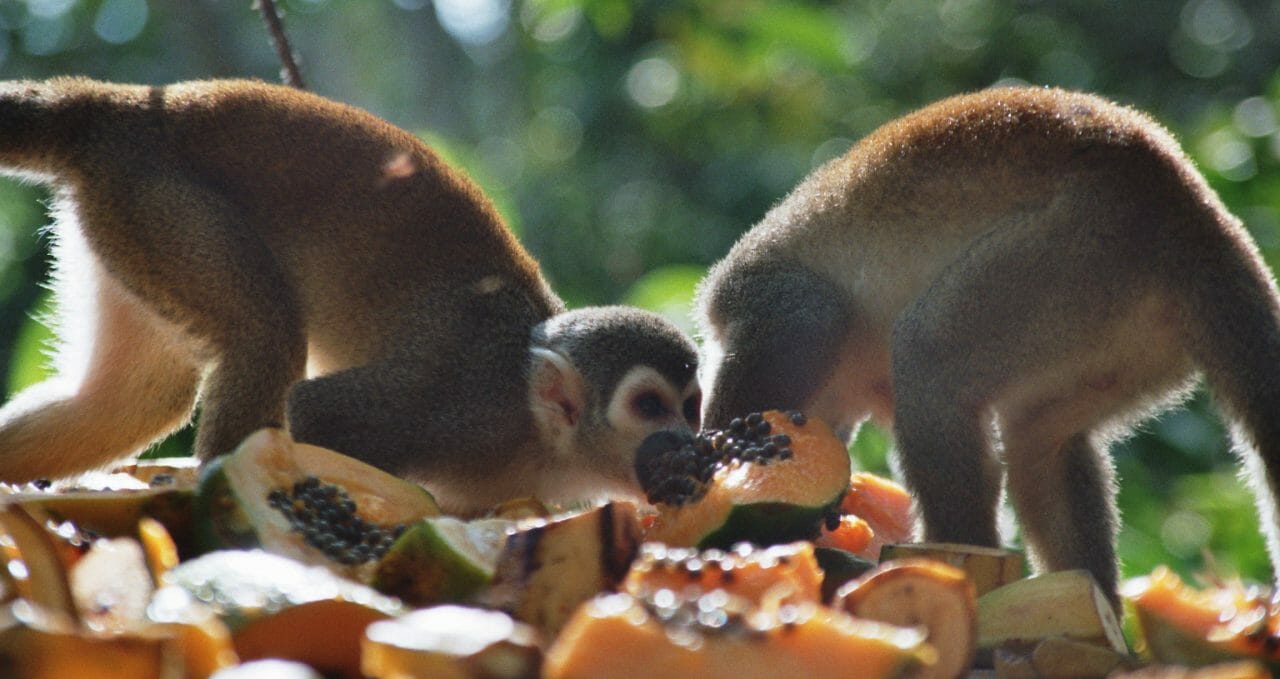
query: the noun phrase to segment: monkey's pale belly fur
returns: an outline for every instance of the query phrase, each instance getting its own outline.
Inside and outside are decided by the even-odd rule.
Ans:
[[[1182,400],[1202,372],[1228,418],[1257,494],[1273,562],[1280,557],[1273,490],[1280,482],[1280,302],[1274,281],[1240,221],[1230,215],[1167,132],[1143,115],[1088,95],[1029,88],[992,90],[950,99],[891,122],[807,178],[713,268],[698,294],[709,380],[704,425],[718,426],[735,413],[766,408],[800,408],[850,433],[868,417],[893,426],[903,476],[917,499],[927,540],[995,545],[997,501],[1006,487],[1035,561],[1042,569],[1089,568],[1113,597],[1116,581],[1114,483],[1106,446],[1153,412]]]
[[[635,488],[632,452],[650,431],[696,426],[696,347],[679,330],[655,314],[619,306],[567,310],[481,192],[413,136],[362,111],[291,89],[247,81],[211,81],[150,88],[67,78],[0,84],[0,171],[53,185],[56,286],[63,332],[56,377],[19,395],[0,411],[0,481],[59,477],[103,465],[140,450],[190,419],[198,398],[201,411],[195,449],[204,460],[228,452],[259,427],[288,425],[293,435],[425,483],[455,512],[481,511],[513,496],[538,494],[551,501]]]

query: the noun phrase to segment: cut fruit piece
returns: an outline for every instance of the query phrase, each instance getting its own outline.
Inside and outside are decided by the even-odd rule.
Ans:
[[[302,562],[326,566],[340,575],[366,581],[376,559],[381,557],[408,524],[441,513],[427,490],[349,457],[319,447],[296,443],[282,430],[266,429],[249,436],[234,453],[217,458],[202,472],[196,504],[197,539],[206,547],[261,548]]]
[[[515,621],[504,613],[456,606],[439,606],[412,612],[399,618],[372,623],[366,630],[362,648],[362,669],[364,674],[375,679],[397,679],[411,677],[430,677],[434,679],[537,679],[543,658],[533,627]]]
[[[369,623],[405,612],[400,602],[359,584],[338,577],[326,568],[304,564],[262,551],[227,551],[212,553],[178,566],[165,575],[164,582],[184,589],[212,608],[230,629],[237,654],[243,660],[276,657],[304,662],[329,675],[360,678],[359,648],[364,629]]]
[[[1116,671],[1130,668],[1133,664],[1127,654],[1120,653],[1113,649],[1089,643],[1058,637],[1051,637],[1040,642],[1030,654],[1031,664],[1038,676],[1050,679],[1090,679],[1094,677],[1106,677]]]
[[[911,540],[914,527],[911,496],[903,486],[889,479],[867,472],[856,472],[851,475],[849,491],[842,500],[840,510],[842,514],[857,516],[868,523],[876,538],[882,545],[907,542]]]
[[[1252,658],[1268,662],[1273,669],[1280,670],[1280,613],[1268,589],[1246,586],[1236,580],[1203,590],[1197,590],[1185,584],[1177,574],[1165,567],[1157,567],[1150,575],[1129,580],[1121,587],[1121,595],[1137,623],[1139,650],[1149,657],[1160,662],[1202,665],[1231,659]]]
[[[176,664],[178,650],[173,647],[170,636],[164,633],[94,634],[84,632],[68,617],[49,613],[22,600],[0,607],[0,666],[6,679],[116,679],[120,677],[141,678],[172,676],[163,672]]]
[[[580,607],[548,652],[543,675],[549,679],[589,679],[634,678],[643,667],[643,676],[745,679],[794,676],[816,679],[856,676],[867,679],[909,676],[933,661],[934,654],[921,629],[896,627],[882,623],[855,619],[842,612],[809,603],[754,609],[744,600],[719,590],[688,600],[666,589],[642,600],[625,593],[597,597]]]
[[[961,570],[937,561],[915,559],[889,562],[841,588],[836,597],[836,604],[856,617],[880,621],[901,626],[924,626],[928,631],[928,640],[938,653],[938,662],[919,676],[930,679],[953,679],[968,671],[975,656],[977,637],[976,602],[973,584]]]
[[[141,546],[132,538],[115,538],[95,541],[90,549],[71,569],[68,575],[69,584],[82,624],[93,632],[119,632],[138,628],[146,623],[146,610],[155,587]]]
[[[1175,665],[1154,665],[1128,672],[1120,672],[1109,675],[1107,679],[1270,679],[1274,676],[1263,664],[1253,661],[1234,661],[1199,667],[1190,667]]]
[[[205,679],[220,670],[237,664],[238,660],[228,629],[211,607],[199,601],[190,593],[181,587],[171,585],[162,587],[155,592],[147,609],[147,617],[155,626],[170,632],[180,650],[186,679]]]
[[[835,528],[823,524],[820,534],[813,543],[818,546],[840,549],[866,559],[877,559],[884,543],[877,538],[869,523],[859,517],[846,514],[838,517]]]
[[[721,589],[746,599],[753,605],[810,602],[820,602],[822,577],[811,543],[797,543],[760,548],[743,543],[728,551],[668,547],[660,543],[645,543],[623,584],[623,590],[640,598],[666,588],[687,595],[691,589],[699,594]]]
[[[1127,653],[1127,646],[1112,606],[1091,575],[1085,570],[1067,570],[1042,574],[1013,583],[992,591],[978,599],[978,645],[980,649],[990,650],[1009,642],[1032,644],[1051,637],[1061,637],[1105,646],[1121,653]]]
[[[506,542],[509,531],[514,529],[515,522],[503,519],[487,519],[464,521],[451,517],[427,518],[410,526],[392,545],[378,563],[371,579],[374,589],[398,597],[411,606],[423,606],[439,603],[464,601],[492,581],[498,556]]]
[[[559,630],[578,606],[602,591],[615,589],[625,576],[639,548],[640,534],[635,505],[620,502],[608,504],[553,521],[536,521],[524,525],[508,538],[499,558],[493,585],[485,600],[486,604],[510,612],[516,619],[532,625],[549,638]]]
[[[48,531],[31,512],[40,512],[39,508],[28,509],[16,504],[0,505],[0,563],[10,578],[18,596],[27,601],[38,605],[50,613],[68,616],[72,621],[78,621],[78,611],[67,577],[67,570],[73,559],[69,553],[70,547],[59,543],[60,537]]]
[[[57,494],[39,493],[19,495],[14,501],[27,507],[37,507],[56,523],[69,522],[84,532],[103,537],[136,537],[140,519],[149,517],[161,523],[181,548],[185,557],[195,556],[191,520],[195,491],[190,488],[172,488],[161,490],[81,491]]]
[[[886,545],[881,552],[880,561],[884,562],[902,559],[924,558],[942,562],[963,570],[975,586],[976,595],[980,597],[993,590],[1022,579],[1025,573],[1024,557],[1020,553],[1002,549],[950,543],[908,543]]]
[[[150,517],[145,517],[139,521],[138,530],[139,541],[145,553],[147,565],[152,575],[154,581],[158,583],[164,574],[180,563],[178,548],[175,542],[163,524]]]
[[[705,432],[696,439],[682,443],[673,451],[667,450],[671,432],[659,432],[646,440],[637,453],[637,473],[659,512],[645,539],[675,546],[726,549],[743,540],[764,545],[815,539],[825,518],[834,512],[849,485],[850,462],[847,450],[825,423],[793,413],[771,411],[738,420],[725,432]]]

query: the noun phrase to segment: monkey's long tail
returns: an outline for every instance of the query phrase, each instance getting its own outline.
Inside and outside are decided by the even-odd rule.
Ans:
[[[1248,482],[1255,488],[1263,531],[1267,536],[1273,564],[1280,564],[1280,511],[1277,507],[1277,497],[1280,493],[1280,297],[1274,279],[1244,233],[1242,228],[1224,213],[1223,219],[1232,221],[1222,228],[1238,237],[1218,238],[1187,250],[1184,271],[1197,272],[1183,279],[1190,310],[1191,354],[1203,371],[1217,403],[1230,420],[1233,442],[1244,463]]]

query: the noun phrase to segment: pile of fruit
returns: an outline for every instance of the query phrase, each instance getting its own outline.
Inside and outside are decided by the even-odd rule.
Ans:
[[[1123,594],[1137,624],[1140,657],[1131,653],[1111,602],[1084,571],[1027,576],[1019,553],[958,545],[910,543],[910,498],[894,482],[850,470],[848,454],[824,423],[794,413],[766,412],[696,436],[656,433],[638,452],[637,471],[653,507],[622,503],[552,512],[534,500],[507,503],[485,518],[444,517],[425,490],[331,451],[296,443],[281,431],[264,430],[200,473],[186,465],[140,464],[130,469],[125,490],[9,489],[0,504],[0,677],[26,678],[465,677],[489,678],[732,677],[917,677],[944,679],[986,673],[1000,677],[1265,677],[1280,664],[1280,625],[1269,593],[1232,584],[1197,592],[1164,570],[1128,583]]]

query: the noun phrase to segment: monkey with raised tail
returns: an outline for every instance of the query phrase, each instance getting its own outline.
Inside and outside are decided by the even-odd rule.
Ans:
[[[694,344],[656,314],[618,306],[567,311],[481,191],[410,134],[360,110],[292,89],[248,81],[193,82],[160,87],[120,85],[66,78],[0,84],[0,172],[53,185],[59,345],[54,378],[22,392],[0,410],[0,480],[15,482],[62,476],[105,465],[143,448],[188,421],[200,402],[196,452],[205,460],[227,452],[258,427],[287,425],[295,439],[332,448],[424,484],[448,510],[471,514],[513,497],[532,495],[551,502],[638,494],[632,464],[634,449],[650,431],[697,426],[699,397]]]
[[[720,427],[736,413],[792,407],[825,419],[849,438],[867,418],[893,428],[900,468],[916,501],[926,540],[996,546],[998,505],[1004,485],[1039,569],[1088,568],[1114,601],[1117,585],[1115,484],[1107,446],[1147,416],[1184,399],[1202,372],[1227,418],[1256,495],[1273,563],[1280,563],[1275,494],[1280,478],[1280,303],[1275,282],[1242,224],[1228,212],[1168,132],[1145,115],[1095,97],[1053,89],[999,88],[943,100],[882,127],[809,176],[745,235],[705,278],[698,293],[707,395],[704,426]]]

